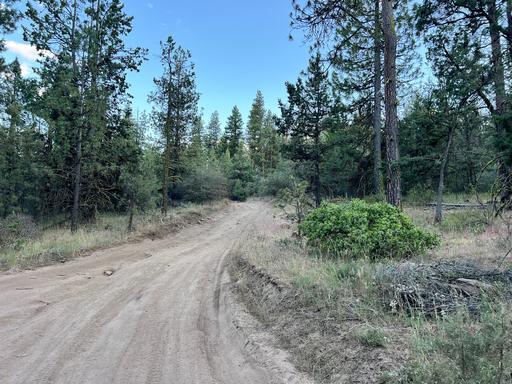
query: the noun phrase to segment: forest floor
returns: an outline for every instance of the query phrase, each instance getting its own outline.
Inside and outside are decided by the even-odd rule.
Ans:
[[[4,384],[50,383],[54,384],[151,383],[309,383],[308,379],[295,371],[287,361],[287,353],[272,347],[274,341],[234,299],[226,270],[226,256],[243,235],[266,226],[267,205],[261,202],[232,203],[203,223],[187,227],[172,235],[159,239],[148,239],[94,252],[89,256],[34,270],[0,274],[0,382]]]
[[[505,257],[510,246],[510,225],[504,222],[488,223],[483,212],[478,210],[458,210],[446,212],[444,222],[440,227],[433,224],[433,210],[420,207],[406,207],[405,212],[420,226],[441,234],[443,245],[426,255],[401,263],[386,261],[375,263],[364,260],[332,260],[311,254],[303,242],[294,235],[296,227],[280,209],[267,207],[266,224],[248,234],[232,251],[233,265],[230,271],[242,299],[252,314],[280,339],[280,346],[289,351],[294,364],[300,371],[307,372],[317,383],[393,383],[410,359],[417,331],[430,328],[433,324],[390,311],[390,301],[385,300],[376,283],[382,278],[381,273],[390,266],[435,264],[441,261],[458,263],[475,262],[483,268],[510,267],[510,259]]]

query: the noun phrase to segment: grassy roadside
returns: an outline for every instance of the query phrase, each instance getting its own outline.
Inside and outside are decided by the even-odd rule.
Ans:
[[[234,261],[231,272],[239,293],[251,312],[279,338],[283,347],[289,350],[296,366],[321,383],[493,383],[479,376],[476,371],[492,376],[500,373],[499,367],[511,362],[510,319],[505,304],[494,301],[482,312],[480,317],[460,311],[448,316],[439,316],[429,319],[393,311],[381,284],[383,280],[390,287],[394,287],[384,279],[390,277],[383,272],[402,266],[464,260],[492,267],[503,258],[510,244],[506,223],[496,222],[491,225],[476,211],[454,211],[446,213],[445,223],[440,228],[431,223],[432,211],[416,207],[405,209],[417,225],[439,233],[443,239],[441,247],[423,256],[404,263],[393,261],[369,262],[365,260],[332,260],[308,249],[302,241],[293,236],[294,227],[275,211],[277,224],[269,223],[246,238],[233,252]],[[509,373],[509,367],[504,367],[501,374],[504,378]],[[466,356],[465,345],[471,348],[471,356]],[[494,335],[489,330],[498,326],[502,325]],[[504,266],[511,266],[507,259]]]
[[[84,224],[76,234],[71,234],[68,228],[59,227],[43,230],[36,238],[22,241],[15,247],[0,249],[0,270],[16,270],[29,269],[65,261],[77,257],[83,256],[95,250],[145,238],[159,238],[176,231],[184,227],[201,221],[227,205],[226,200],[207,204],[186,204],[173,209],[165,219],[157,211],[134,217],[134,229],[131,233],[127,231],[127,217],[123,215],[100,215],[95,224]]]

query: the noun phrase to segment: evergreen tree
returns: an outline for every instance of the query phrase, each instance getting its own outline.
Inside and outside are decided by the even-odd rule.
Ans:
[[[224,135],[226,145],[232,158],[239,151],[242,146],[243,140],[243,121],[242,116],[237,106],[234,106],[228,120]]]
[[[74,233],[78,229],[82,205],[84,176],[94,181],[94,174],[84,175],[84,171],[94,172],[95,160],[99,144],[108,130],[110,117],[120,111],[119,106],[127,90],[126,74],[128,70],[137,70],[146,52],[142,48],[128,49],[122,39],[131,31],[132,18],[126,15],[121,0],[75,0],[68,2],[57,2],[53,0],[40,0],[36,7],[30,1],[27,5],[26,15],[30,23],[24,30],[24,39],[45,53],[41,61],[41,66],[37,71],[41,79],[42,99],[41,107],[45,112],[49,129],[57,131],[61,153],[59,163],[64,163],[67,181],[60,184],[63,190],[70,188],[70,193],[64,195],[64,207],[71,206],[71,229]],[[101,193],[97,189],[87,188],[90,193]]]
[[[0,4],[0,54],[5,50],[5,42],[3,38],[3,34],[10,33],[16,29],[16,25],[21,16],[20,12],[15,8],[15,4],[19,1],[15,0],[3,0]],[[0,55],[0,74],[3,71],[5,63],[5,59]]]
[[[384,2],[377,0],[338,1],[324,0],[303,2],[292,0],[294,8],[292,15],[292,26],[306,30],[306,37],[314,42],[314,48],[321,47],[328,52],[328,59],[338,71],[339,77],[337,88],[347,107],[347,112],[359,114],[361,108],[370,107],[367,112],[369,117],[366,123],[373,128],[372,158],[373,162],[373,189],[375,194],[380,194],[382,187],[382,137],[383,69],[382,61],[384,53],[383,14],[382,9]],[[416,61],[415,41],[410,23],[409,8],[407,2],[397,2],[393,7],[397,14],[393,26],[398,37],[396,64],[399,75],[397,79],[398,91],[405,95],[411,91],[410,82],[418,78],[417,67],[412,64]],[[389,144],[395,143],[393,139]]]
[[[276,118],[271,111],[267,111],[263,120],[260,142],[259,156],[261,173],[265,175],[269,173],[276,168],[280,158],[280,145],[275,122]]]
[[[219,115],[218,111],[214,111],[211,116],[208,124],[205,142],[206,149],[209,151],[216,149],[219,143],[221,132],[221,127]]]
[[[118,171],[120,192],[123,194],[119,200],[123,208],[126,208],[128,212],[128,231],[134,230],[134,215],[139,211],[143,212],[154,207],[156,200],[156,192],[158,189],[157,168],[158,164],[158,153],[154,148],[145,146],[144,131],[136,123],[133,119],[131,110],[127,109],[120,123],[122,135],[117,140],[117,147],[112,149],[111,153],[116,155],[123,154],[123,158]]]
[[[148,98],[155,104],[154,114],[164,143],[163,163],[162,212],[165,216],[168,210],[169,194],[169,183],[177,181],[183,170],[182,153],[184,149],[185,139],[191,126],[196,120],[199,95],[196,90],[194,65],[190,62],[191,56],[190,52],[177,45],[170,35],[167,40],[161,43],[161,62],[164,68],[163,76],[153,79],[157,89]]]
[[[205,149],[203,141],[204,141],[204,126],[202,116],[197,116],[194,123],[192,126],[190,142],[187,149],[187,157],[188,163],[195,165],[199,165],[205,163]]]
[[[328,126],[325,121],[332,116],[334,107],[331,92],[331,88],[327,71],[323,68],[320,54],[316,54],[310,61],[307,71],[295,84],[287,83],[288,104],[280,103],[281,115],[279,122],[279,131],[289,139],[285,147],[288,151],[289,155],[292,160],[306,164],[311,169],[312,177],[311,185],[315,196],[315,202],[318,207],[321,201],[321,179],[320,168],[324,146],[322,142],[323,136]]]
[[[38,182],[44,174],[44,163],[39,161],[43,152],[44,142],[43,136],[38,132],[31,113],[32,101],[36,94],[36,81],[23,78],[20,65],[17,59],[4,67],[3,77],[4,81],[0,85],[0,172],[3,176],[0,181],[0,215],[5,216],[13,212],[28,212],[32,214],[37,214],[41,204],[39,186]]]
[[[258,90],[252,105],[247,125],[247,139],[250,156],[252,161],[256,168],[261,169],[262,165],[262,158],[261,154],[262,148],[262,134],[265,115],[264,99],[262,93]]]
[[[416,8],[416,27],[428,45],[431,58],[436,58],[435,66],[441,71],[449,71],[459,78],[465,77],[464,86],[471,88],[473,93],[477,95],[491,117],[495,128],[494,141],[498,154],[499,181],[501,192],[501,206],[497,211],[510,205],[512,197],[512,124],[510,104],[508,98],[508,83],[506,79],[506,63],[512,58],[512,6],[510,1],[504,2],[493,0],[478,0],[463,2],[422,0]],[[508,46],[508,52],[502,47],[505,40]]]

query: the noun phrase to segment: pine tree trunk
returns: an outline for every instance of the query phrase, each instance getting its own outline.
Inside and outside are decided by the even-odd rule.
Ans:
[[[134,208],[134,201],[132,197],[130,200],[130,205],[129,203],[130,209],[128,225],[128,231],[131,232],[133,231],[133,226]]]
[[[81,173],[82,151],[82,129],[79,125],[76,143],[75,163],[74,176],[74,181],[73,202],[71,220],[71,232],[75,233],[78,229],[79,224],[80,204],[81,182]]]
[[[503,136],[505,133],[504,121],[503,117],[507,112],[506,97],[505,78],[503,58],[501,43],[501,35],[499,27],[498,12],[495,0],[490,0],[488,4],[488,13],[490,21],[490,26],[489,30],[491,43],[491,64],[493,76],[495,99],[496,106],[495,111],[495,124],[497,132],[498,140],[504,140]],[[512,196],[512,181],[509,167],[501,160],[498,171],[501,187],[501,201],[502,205],[507,205]]]
[[[315,178],[314,182],[315,188],[315,203],[316,207],[319,207],[321,203],[321,199],[320,188],[321,190],[320,181],[320,168],[318,158],[315,162],[315,174],[314,178]]]
[[[396,67],[397,45],[397,37],[395,27],[394,12],[393,10],[394,0],[383,0],[382,5],[382,13],[384,40],[384,71],[385,93],[384,101],[385,107],[386,158],[387,162],[386,190],[388,203],[401,208],[401,189],[399,157],[398,128],[397,101],[397,82]]]
[[[437,201],[434,220],[435,223],[442,223],[442,210],[444,187],[444,180],[448,161],[450,149],[452,144],[455,128],[455,124],[451,124],[448,136],[448,140],[443,156],[440,168],[438,189],[437,194]]]
[[[83,105],[84,101],[81,96],[78,96],[80,112],[78,118],[74,117],[74,122],[77,127],[75,146],[75,161],[73,175],[73,201],[71,215],[71,232],[73,233],[77,232],[79,224],[80,208],[81,180],[82,142],[83,131],[82,133]],[[78,76],[79,77],[76,53],[76,48],[71,51],[73,70],[73,83],[80,95],[81,89],[80,91]],[[78,10],[77,0],[74,0],[73,5],[73,19],[71,31],[71,35],[72,45],[75,46],[76,32],[76,26]]]
[[[319,207],[321,203],[321,196],[320,189],[321,191],[320,178],[320,158],[321,160],[320,151],[320,119],[317,115],[317,117],[314,140],[315,147],[314,168],[314,183],[315,205],[317,207]]]
[[[509,54],[509,60],[512,60],[512,0],[507,0],[506,8],[507,28],[507,42]]]
[[[164,216],[166,216],[168,212],[168,193],[169,175],[170,149],[170,145],[167,139],[166,146],[164,152],[164,165],[163,174],[162,197],[162,207],[161,211]]]
[[[382,77],[381,60],[381,54],[382,50],[381,37],[380,8],[380,0],[375,0],[375,16],[374,21],[375,23],[374,38],[374,100],[373,121],[374,145],[373,154],[374,161],[373,174],[373,182],[374,192],[377,196],[381,194],[382,180],[382,176],[381,172],[382,168],[382,155],[381,151],[382,141],[381,131],[382,127],[381,118],[382,109],[381,105],[382,101],[381,86]]]

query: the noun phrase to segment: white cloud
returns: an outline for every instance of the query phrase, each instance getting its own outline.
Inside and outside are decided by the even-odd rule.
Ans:
[[[21,70],[21,74],[23,77],[27,77],[32,74],[32,70],[31,66],[26,63],[21,63],[20,66]]]
[[[51,57],[54,55],[48,51],[38,51],[37,48],[29,44],[16,42],[8,39],[5,43],[6,48],[10,51],[25,58],[26,60],[35,61],[41,57],[45,56],[47,57]]]
[[[151,9],[155,8],[154,7],[153,3],[149,2],[148,1],[147,6]]]

